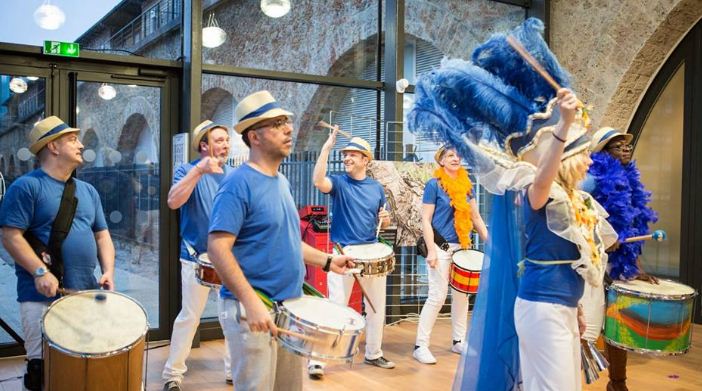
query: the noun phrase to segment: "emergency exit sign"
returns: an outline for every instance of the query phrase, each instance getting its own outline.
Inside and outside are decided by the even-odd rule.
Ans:
[[[44,41],[44,45],[43,52],[44,54],[60,56],[71,57],[79,57],[80,47],[79,43],[74,43],[55,41]]]

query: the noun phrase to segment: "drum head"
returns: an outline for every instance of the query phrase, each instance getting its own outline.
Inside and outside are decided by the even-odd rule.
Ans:
[[[453,262],[462,268],[467,270],[474,271],[481,271],[483,263],[484,253],[480,252],[480,251],[468,249],[469,250],[459,250],[453,253],[452,258]]]
[[[374,243],[344,246],[343,250],[344,254],[358,260],[367,260],[384,259],[393,255],[393,248],[383,243]]]
[[[42,331],[48,342],[66,353],[80,355],[95,355],[108,356],[132,345],[145,335],[148,327],[146,314],[143,308],[137,302],[123,294],[109,291],[89,290],[66,296],[54,302],[47,310],[42,320]],[[103,295],[104,300],[96,300],[97,295]]]
[[[659,279],[659,284],[652,284],[648,282],[639,280],[623,281],[616,281],[610,286],[615,290],[624,293],[636,296],[643,297],[655,298],[663,300],[669,299],[673,300],[677,300],[682,298],[694,296],[696,293],[694,289],[688,286],[671,280]]]
[[[303,296],[298,298],[285,300],[282,305],[289,312],[296,317],[304,320],[309,323],[337,330],[362,330],[365,326],[365,322],[361,316],[349,307],[342,306],[329,300],[329,299],[307,296]]]

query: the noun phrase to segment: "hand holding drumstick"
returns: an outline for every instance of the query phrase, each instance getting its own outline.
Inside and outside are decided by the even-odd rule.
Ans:
[[[339,129],[338,125],[331,125],[324,121],[318,121],[318,126],[332,130],[339,133],[345,137],[349,139],[353,138],[352,137],[351,134],[343,130]]]
[[[363,286],[360,279],[357,274],[353,274],[354,278],[358,284],[364,297],[375,314],[377,312],[367,292]],[[334,246],[338,252],[342,255],[344,255],[343,249],[337,244],[334,244]]]

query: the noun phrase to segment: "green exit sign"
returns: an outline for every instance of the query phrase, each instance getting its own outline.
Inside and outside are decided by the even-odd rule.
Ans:
[[[55,41],[44,41],[43,54],[62,56],[71,57],[79,57],[80,47],[79,43],[74,43]]]

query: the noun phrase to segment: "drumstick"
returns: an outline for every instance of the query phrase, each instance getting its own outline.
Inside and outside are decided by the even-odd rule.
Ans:
[[[281,328],[277,328],[277,332],[283,334],[294,337],[313,343],[317,343],[320,341],[315,338],[302,334],[285,329]],[[239,318],[243,321],[247,321],[247,319],[244,315]]]
[[[367,292],[363,286],[360,279],[357,274],[352,274],[355,280],[358,284],[361,290],[362,294],[368,302],[369,305],[375,314],[377,312]],[[341,247],[338,243],[335,243],[334,246],[341,255],[345,255],[342,248]]]
[[[66,295],[74,294],[78,292],[78,290],[63,288],[58,288],[57,291],[57,293],[65,296]]]
[[[376,231],[376,237],[378,237],[379,236],[383,220],[380,218],[379,217],[379,222]],[[387,202],[383,204],[382,210],[385,210],[387,203]]]
[[[349,139],[353,138],[352,137],[349,133],[340,129],[338,129],[333,126],[329,124],[324,121],[320,120],[318,123],[318,126],[334,130],[338,130],[339,133]]]
[[[651,234],[631,237],[624,239],[622,243],[629,243],[637,241],[653,240],[658,241],[663,241],[667,239],[667,233],[663,230],[656,230]]]

